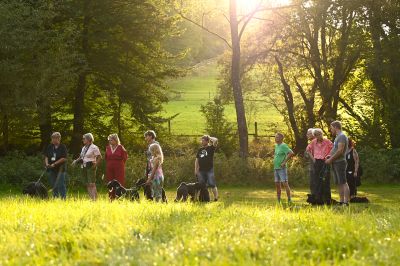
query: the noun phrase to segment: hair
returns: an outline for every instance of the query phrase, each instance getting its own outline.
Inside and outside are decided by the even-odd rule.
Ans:
[[[58,132],[53,132],[51,136],[51,138],[60,138],[61,140],[61,134]]]
[[[164,157],[161,146],[159,144],[155,143],[154,143],[149,146],[149,149],[153,156],[154,153],[155,155],[154,157],[158,158],[160,160],[160,164],[162,164],[164,160]]]
[[[121,144],[120,140],[117,134],[115,132],[114,134],[110,134],[108,137],[108,140],[115,140],[119,146],[120,143]]]
[[[341,130],[342,128],[342,123],[341,122],[336,120],[335,122],[334,120],[331,124],[331,126],[337,129]]]
[[[318,128],[314,128],[312,133],[315,137],[316,133],[321,133],[319,134],[323,135],[323,133],[322,129]]]
[[[94,137],[92,133],[87,133],[83,135],[83,139],[84,138],[89,141],[92,142],[94,142]]]
[[[156,134],[154,130],[148,130],[144,133],[144,137],[149,136],[151,136],[154,140],[156,138]]]
[[[277,135],[275,136],[279,136],[283,138],[282,139],[284,138],[284,134],[280,132],[279,132],[275,134]]]
[[[351,148],[355,148],[355,142],[350,138],[348,138],[348,147]]]
[[[208,135],[204,135],[200,138],[205,140],[208,141],[210,140],[210,136]]]
[[[307,135],[309,133],[313,134],[314,128],[309,128],[307,131]]]

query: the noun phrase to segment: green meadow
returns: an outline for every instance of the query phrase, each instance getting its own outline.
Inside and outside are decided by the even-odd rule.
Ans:
[[[84,193],[71,193],[67,201],[53,200],[43,201],[20,196],[14,191],[1,193],[0,200],[0,265],[400,265],[400,208],[399,201],[400,185],[375,187],[371,186],[362,187],[359,195],[366,196],[371,200],[370,204],[353,204],[348,207],[312,207],[305,204],[306,190],[294,188],[294,203],[290,206],[276,204],[274,192],[271,188],[220,188],[220,201],[206,204],[194,203],[173,203],[174,191],[168,190],[169,203],[165,204],[142,201],[138,203],[125,200],[109,203],[104,192],[96,203],[89,201]]]
[[[193,134],[200,135],[204,133],[205,123],[205,119],[200,110],[201,105],[213,100],[217,94],[218,88],[218,68],[215,60],[209,60],[195,66],[185,77],[168,82],[171,89],[169,96],[169,102],[164,105],[164,112],[161,114],[165,117],[169,117],[180,114],[171,121],[171,132],[174,134]],[[253,95],[251,99],[245,100],[248,104],[246,112],[249,128],[249,133],[254,133],[254,122],[258,122],[258,135],[272,134],[275,125],[283,125],[283,119],[277,111],[265,101],[263,101],[261,96],[257,97]],[[233,102],[225,106],[225,114],[229,122],[236,123],[236,114]],[[252,101],[252,99],[257,98],[257,101]]]

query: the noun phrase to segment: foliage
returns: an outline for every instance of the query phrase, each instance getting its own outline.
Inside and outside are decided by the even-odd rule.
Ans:
[[[213,103],[211,101],[204,105],[202,105],[200,109],[203,114],[206,121],[206,126],[205,130],[206,134],[214,137],[218,138],[219,142],[219,147],[225,155],[229,156],[233,154],[236,149],[237,144],[237,140],[234,135],[234,131],[232,126],[228,123],[224,113],[225,109],[220,99],[215,98]]]

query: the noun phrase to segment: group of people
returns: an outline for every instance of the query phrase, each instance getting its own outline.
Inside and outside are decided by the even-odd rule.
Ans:
[[[344,205],[348,205],[351,198],[357,196],[357,188],[360,178],[360,167],[358,154],[354,146],[354,142],[345,135],[342,130],[342,125],[340,121],[335,121],[330,124],[330,131],[335,138],[333,142],[323,136],[323,132],[320,128],[309,129],[307,133],[307,137],[309,141],[305,154],[309,161],[310,185],[310,194],[318,201],[324,203],[329,203],[331,199],[330,186],[330,170],[339,193],[339,204]],[[276,143],[275,147],[274,162],[274,173],[278,203],[281,201],[281,187],[283,186],[286,190],[289,204],[291,201],[291,194],[288,179],[286,164],[289,159],[294,156],[293,151],[283,141],[283,134],[277,133],[275,139]]]
[[[307,136],[309,142],[304,156],[309,159],[310,187],[310,193],[316,199],[325,203],[329,203],[331,199],[330,188],[330,172],[332,172],[333,178],[338,190],[340,198],[340,204],[348,205],[351,197],[355,197],[357,193],[357,183],[359,183],[360,167],[358,154],[355,149],[353,141],[343,133],[341,122],[335,121],[330,124],[330,131],[335,138],[333,142],[323,136],[323,132],[320,128],[308,129]],[[53,197],[66,198],[66,188],[65,181],[67,162],[67,148],[61,142],[61,135],[58,131],[51,135],[51,143],[44,151],[44,160],[48,173],[49,183],[53,190]],[[151,186],[153,198],[157,201],[161,201],[164,178],[162,167],[164,160],[164,156],[160,143],[156,141],[156,133],[152,130],[148,130],[143,134],[148,146],[146,153],[147,161],[145,173],[147,180],[146,184]],[[72,165],[81,167],[82,177],[86,183],[89,197],[93,200],[97,200],[96,177],[97,167],[102,159],[101,151],[94,143],[94,136],[90,133],[82,135],[83,146],[79,157],[73,161]],[[214,201],[218,201],[218,191],[215,180],[213,161],[218,142],[217,138],[204,135],[201,139],[201,146],[196,155],[194,172],[198,182],[206,184],[213,191]],[[291,192],[288,180],[287,163],[295,154],[284,141],[284,136],[281,132],[275,135],[274,170],[274,178],[278,202],[281,202],[281,189],[285,189],[289,203],[291,203]],[[117,180],[121,185],[125,186],[125,164],[128,158],[128,154],[126,150],[121,144],[117,134],[112,134],[107,137],[110,144],[105,149],[106,173],[106,181]],[[115,191],[111,191],[109,195],[110,201],[115,198]]]
[[[66,200],[66,187],[67,149],[65,145],[61,143],[61,134],[55,131],[51,136],[51,142],[46,148],[43,153],[45,166],[47,170],[49,183],[52,189],[54,197],[59,197]],[[72,162],[72,166],[77,166],[81,168],[81,174],[82,178],[86,184],[89,197],[93,200],[97,200],[96,175],[98,166],[103,158],[99,148],[94,143],[94,139],[93,134],[87,133],[82,136],[83,146],[79,157]],[[152,197],[157,201],[161,201],[164,178],[162,167],[164,161],[164,157],[162,149],[160,145],[156,140],[156,134],[153,130],[149,130],[144,133],[144,138],[148,145],[146,152],[147,161],[146,165],[145,174],[147,178],[146,185],[150,185],[152,192]],[[216,138],[206,135],[201,138],[201,147],[198,151],[195,161],[195,174],[198,179],[198,182],[205,183],[211,188],[214,195],[214,200],[218,201],[218,192],[214,176],[213,158],[218,142]],[[120,140],[117,134],[112,134],[108,136],[109,145],[107,145],[105,150],[106,172],[106,182],[116,180],[123,186],[125,186],[125,164],[128,158],[127,150],[121,145]],[[109,196],[110,200],[115,200],[115,191],[110,191]]]

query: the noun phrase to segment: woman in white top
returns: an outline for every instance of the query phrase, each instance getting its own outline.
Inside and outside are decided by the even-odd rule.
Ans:
[[[83,135],[83,139],[82,140],[84,145],[82,149],[81,153],[78,159],[74,160],[72,164],[75,165],[79,164],[82,169],[82,176],[84,180],[85,180],[87,184],[87,188],[89,196],[92,200],[96,200],[97,196],[96,181],[96,171],[102,157],[99,149],[94,143],[93,145],[94,139],[92,133],[88,133]]]

